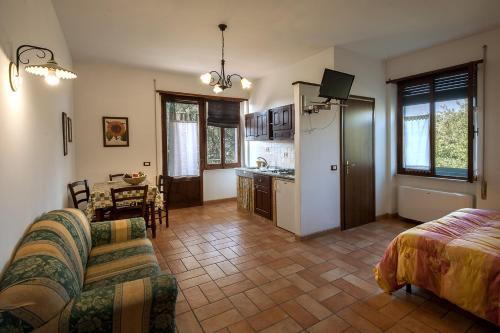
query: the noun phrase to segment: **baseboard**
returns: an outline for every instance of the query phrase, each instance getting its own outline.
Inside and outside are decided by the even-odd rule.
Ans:
[[[340,231],[340,227],[336,227],[334,228],[333,228],[318,232],[302,236],[296,235],[295,236],[296,240],[301,241],[308,240],[322,236],[332,233]]]
[[[218,204],[223,203],[229,202],[236,201],[237,198],[235,197],[230,197],[232,198],[228,198],[212,200],[204,201],[203,204],[204,205]]]
[[[399,217],[398,213],[387,213],[385,214],[379,215],[375,217],[375,221],[378,221],[388,219],[399,218]]]

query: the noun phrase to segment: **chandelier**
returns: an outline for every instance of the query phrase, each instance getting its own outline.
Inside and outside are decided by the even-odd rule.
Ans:
[[[228,88],[232,88],[232,78],[234,77],[239,78],[243,89],[248,89],[251,87],[252,83],[247,79],[238,74],[228,74],[226,77],[225,71],[224,48],[224,32],[228,26],[225,24],[219,24],[218,26],[221,32],[222,38],[222,50],[221,69],[220,73],[216,71],[211,71],[201,75],[200,78],[203,83],[214,87],[212,91],[217,94]]]

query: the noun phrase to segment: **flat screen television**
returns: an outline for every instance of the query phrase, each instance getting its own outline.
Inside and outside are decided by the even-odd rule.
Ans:
[[[329,99],[347,100],[348,99],[352,84],[355,76],[350,74],[345,73],[329,69],[325,69],[322,80],[320,88],[319,97],[323,97]]]

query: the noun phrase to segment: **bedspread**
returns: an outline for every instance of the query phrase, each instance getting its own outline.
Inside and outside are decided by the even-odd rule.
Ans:
[[[389,292],[396,290],[407,284],[412,284],[426,289],[468,311],[500,326],[500,212],[467,208],[456,211],[437,220],[419,225],[400,234],[391,242],[381,260],[374,269],[376,279],[379,285],[384,291]]]

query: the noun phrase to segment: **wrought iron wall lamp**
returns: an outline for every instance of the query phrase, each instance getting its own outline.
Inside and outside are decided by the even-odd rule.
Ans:
[[[20,64],[27,65],[24,70],[31,74],[45,77],[46,83],[53,86],[58,84],[61,79],[74,79],[78,76],[75,73],[60,66],[57,63],[54,59],[54,54],[52,50],[42,47],[30,45],[22,45],[17,48],[16,55],[16,62],[10,62],[9,67],[9,77],[10,85],[13,91],[16,91],[22,83],[22,77],[20,77],[19,68]],[[31,65],[26,53],[31,51],[35,51],[35,55],[40,59],[50,58],[47,62],[39,65],[32,64]]]

